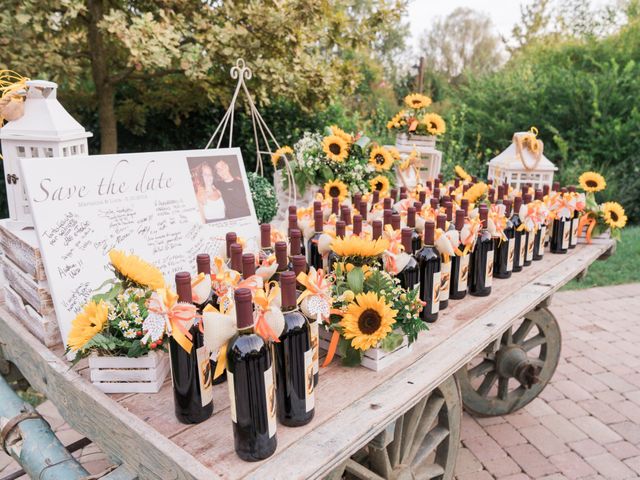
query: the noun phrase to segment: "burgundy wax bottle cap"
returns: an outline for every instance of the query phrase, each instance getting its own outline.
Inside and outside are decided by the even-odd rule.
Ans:
[[[191,275],[187,272],[179,272],[175,274],[176,292],[178,296],[178,301],[188,303],[192,303],[192,298]]]
[[[435,225],[433,221],[427,221],[425,222],[424,233],[424,244],[430,246],[434,245],[435,235]]]
[[[514,214],[519,214],[520,209],[522,205],[522,197],[518,196],[514,198],[514,205],[513,203],[514,208],[513,210]]]
[[[395,230],[399,230],[400,228],[401,222],[401,218],[400,214],[394,212],[391,216],[391,225],[394,231]]]
[[[365,222],[367,219],[367,213],[368,205],[366,201],[362,200],[361,199],[359,206],[359,211],[360,215]]]
[[[443,181],[444,177],[444,174],[440,173],[439,173],[437,177],[440,181]]]
[[[439,189],[439,188],[441,184],[441,180],[439,178],[435,178],[434,181],[434,189]]]
[[[293,205],[291,205],[288,207],[288,211],[289,215],[297,215],[297,206]]]
[[[383,220],[384,226],[391,224],[391,220],[392,214],[393,213],[391,209],[384,209],[383,214]]]
[[[430,200],[430,205],[432,209],[437,210],[439,206],[439,202],[437,198],[433,197]]]
[[[541,189],[537,189],[535,192],[535,200],[543,200],[543,191]]]
[[[445,230],[446,224],[446,215],[442,214],[438,214],[440,215],[437,215],[437,228],[442,229],[440,230]]]
[[[404,199],[408,198],[408,195],[406,191],[404,192],[400,192],[399,197],[400,200],[404,200]]]
[[[426,202],[426,190],[421,190],[419,193],[418,198],[419,202],[423,204]]]
[[[341,220],[345,222],[346,226],[351,224],[351,209],[346,205],[342,205],[341,208]]]
[[[478,177],[476,176],[472,176],[472,181],[473,183],[477,183],[478,181]]]
[[[459,231],[463,230],[464,225],[464,221],[466,216],[466,212],[462,209],[458,209],[457,211],[456,209],[455,224],[455,228]]]
[[[362,194],[358,192],[355,192],[352,199],[352,204],[356,209],[358,205],[359,205],[362,198]]]
[[[323,198],[325,198],[325,193],[323,188],[319,188],[317,193]]]
[[[461,208],[466,212],[468,212],[469,204],[469,200],[467,199],[462,199],[461,202]]]
[[[313,204],[313,209],[314,213],[317,211],[321,211],[322,209],[322,202],[320,201],[314,201]]]
[[[230,246],[231,256],[231,269],[232,269],[240,273],[242,272],[242,252],[243,250],[241,244],[235,243]]]
[[[504,189],[503,185],[498,185],[497,189],[498,199],[499,200],[503,200],[504,198]]]
[[[283,241],[279,241],[275,243],[275,247],[276,263],[278,264],[277,271],[282,271],[287,269],[288,265],[287,243]]]
[[[203,253],[197,255],[196,260],[198,273],[203,273],[206,275],[210,275],[211,271],[211,267],[210,258],[209,254]]]
[[[340,208],[339,199],[335,197],[333,199],[332,197],[331,212],[333,214],[338,215],[340,210]]]
[[[488,179],[487,181],[487,185],[492,185],[493,183],[493,179]]]
[[[401,231],[401,241],[403,246],[406,253],[411,254],[413,253],[412,242],[413,228],[408,227],[404,227]]]
[[[569,186],[568,189],[569,192],[574,193],[576,192],[576,187],[572,185],[573,186]]]
[[[246,253],[242,255],[242,274],[245,279],[255,275],[256,267],[255,260],[255,256],[251,253]]]
[[[381,221],[379,220],[374,220],[372,224],[372,235],[374,240],[379,239],[382,235],[383,225]]]
[[[553,182],[552,190],[557,192],[558,191],[560,187],[560,183],[556,181],[557,182]]]
[[[315,232],[322,232],[323,230],[323,212],[319,210],[314,212],[314,222]]]
[[[423,202],[421,202],[417,201],[416,203],[415,201],[413,205],[416,210],[417,213],[421,212],[423,206]]]
[[[447,220],[448,221],[450,222],[453,221],[453,205],[451,201],[445,203],[445,208]]]
[[[386,210],[391,209],[392,207],[392,200],[390,197],[386,197],[383,201],[383,209]]]
[[[427,186],[428,190],[432,191],[433,189],[433,184],[431,180],[428,180],[427,182]]]
[[[503,203],[505,206],[505,215],[508,219],[509,218],[511,214],[512,200],[508,199],[505,199]]]
[[[336,236],[344,238],[346,233],[346,223],[343,221],[337,221],[336,224]]]
[[[293,270],[297,276],[299,273],[304,272],[306,273],[307,269],[307,265],[306,258],[304,255],[296,255],[292,257],[292,262]]]
[[[463,185],[463,194],[467,192],[471,185],[468,183],[467,183]]]
[[[494,201],[493,200],[495,197],[495,189],[493,188],[489,188],[488,191],[488,197],[490,201]]]
[[[416,218],[416,207],[409,207],[407,211],[407,226],[413,228],[415,228]]]
[[[238,329],[245,329],[253,326],[253,313],[252,296],[251,291],[247,288],[239,288],[234,291],[234,296],[236,308],[237,325]]]
[[[290,234],[290,253],[293,257],[293,255],[299,255],[301,252],[301,244],[302,234],[299,229],[291,229]]]
[[[567,189],[564,187],[563,186],[560,190],[561,193],[567,193]]]
[[[523,202],[525,205],[530,203],[531,201],[531,195],[528,193],[527,193],[523,195]]]
[[[372,202],[373,204],[377,204],[379,202],[380,198],[380,193],[378,190],[374,190],[372,196]]]
[[[439,187],[435,187],[433,191],[433,197],[439,200],[441,195],[441,191]]]
[[[283,309],[291,309],[296,306],[297,297],[296,294],[296,276],[295,272],[291,271],[287,271],[280,274],[281,300],[281,304]]]
[[[460,184],[460,178],[455,178],[454,181],[454,188],[458,188]]]
[[[231,245],[237,242],[237,234],[234,232],[228,232],[225,237],[226,241],[226,252],[227,258],[230,258],[231,253],[230,248]]]
[[[401,195],[402,193],[406,193],[407,191],[407,187],[403,186],[402,187],[401,185],[400,190]]]
[[[445,205],[449,200],[450,202],[450,197],[447,195],[443,195],[440,199],[440,204],[441,206],[445,206]]]
[[[549,193],[550,189],[549,185],[544,185],[543,188],[543,196],[547,196]]]
[[[397,201],[398,191],[396,188],[392,188],[390,192],[390,197],[394,202]]]
[[[450,185],[448,190],[448,194],[450,198],[453,194],[453,191],[454,193],[456,187],[455,187],[452,185]]]
[[[295,214],[290,214],[288,217],[288,226],[289,230],[296,228],[298,228],[297,215]]]
[[[261,244],[261,248],[270,248],[271,246],[271,225],[267,223],[267,224],[260,224]]]
[[[479,209],[479,217],[482,223],[484,229],[485,228],[487,227],[488,213],[488,208],[485,207],[487,206],[481,205]],[[485,208],[482,207],[484,206]]]
[[[353,218],[353,234],[356,235],[360,235],[362,231],[362,224],[363,220],[361,215],[355,215]]]

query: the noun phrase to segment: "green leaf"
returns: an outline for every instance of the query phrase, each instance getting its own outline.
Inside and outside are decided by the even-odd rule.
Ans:
[[[352,347],[350,342],[346,342],[347,346],[342,359],[342,364],[345,366],[351,367],[360,365],[362,361],[363,352]]]
[[[364,275],[363,271],[361,267],[354,267],[347,275],[347,282],[350,289],[356,294],[363,292],[364,280]]]
[[[129,357],[138,357],[144,354],[145,352],[142,345],[140,341],[134,341],[130,347],[127,353],[128,358]]]
[[[396,333],[392,332],[387,335],[380,343],[380,347],[387,352],[391,352],[398,348],[402,344],[403,340],[403,335]]]

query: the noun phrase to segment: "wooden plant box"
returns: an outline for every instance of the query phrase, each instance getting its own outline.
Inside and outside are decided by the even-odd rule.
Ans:
[[[44,265],[40,251],[38,238],[34,230],[30,229],[21,230],[8,227],[7,224],[8,219],[0,220],[0,246],[6,257],[8,258],[35,281],[42,281],[46,280]]]
[[[53,347],[61,342],[61,336],[55,314],[53,310],[43,315],[39,313],[30,305],[24,302],[23,298],[9,285],[5,284],[3,288],[5,306],[9,312],[13,314],[31,333],[47,347]]]
[[[97,388],[106,393],[157,393],[164,382],[169,371],[169,355],[162,351],[153,351],[142,357],[132,358],[121,356],[101,356],[94,354],[89,357],[90,379]]]
[[[405,133],[401,133],[396,135],[396,147],[404,149],[413,149],[414,147],[421,152],[435,149],[437,136],[427,135],[409,135]]]
[[[379,371],[396,362],[411,352],[412,348],[408,343],[408,339],[405,335],[402,343],[398,348],[391,352],[378,348],[374,348],[367,350],[364,354],[361,365],[371,370]],[[326,351],[328,349],[332,334],[333,333],[320,327],[319,332],[319,345]],[[340,356],[337,350],[335,355]]]

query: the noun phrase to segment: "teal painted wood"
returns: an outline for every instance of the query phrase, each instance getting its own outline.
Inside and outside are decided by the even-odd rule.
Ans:
[[[90,474],[67,452],[64,446],[57,438],[46,421],[40,418],[23,420],[12,431],[20,433],[22,443],[8,448],[11,455],[23,468],[30,478],[45,480],[72,480],[84,478]],[[33,411],[32,407],[21,400],[0,374],[0,416],[7,420],[27,411]]]

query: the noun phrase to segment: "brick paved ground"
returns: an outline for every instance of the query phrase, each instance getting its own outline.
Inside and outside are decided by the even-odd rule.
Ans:
[[[610,480],[640,478],[640,284],[559,293],[554,297],[552,308],[561,325],[563,336],[562,358],[551,382],[539,397],[519,412],[505,417],[477,419],[465,414],[462,427],[462,443],[456,468],[457,480],[596,479]],[[56,410],[48,401],[39,408],[52,425],[64,443],[68,444],[80,438],[60,417]],[[108,460],[95,446],[90,445],[78,453],[84,466],[93,474],[101,472],[110,464]],[[0,451],[0,479],[19,467]]]

